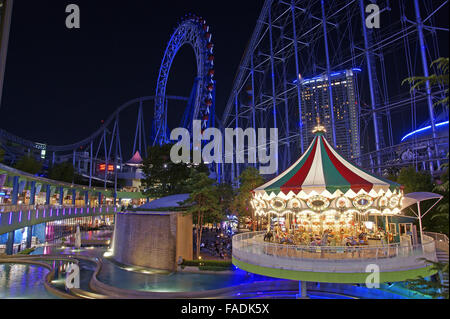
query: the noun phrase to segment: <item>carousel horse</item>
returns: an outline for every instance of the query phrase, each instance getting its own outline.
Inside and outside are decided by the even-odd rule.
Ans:
[[[266,241],[266,239],[270,242],[272,241],[273,237],[273,233],[270,231],[268,231],[264,236],[264,241]]]

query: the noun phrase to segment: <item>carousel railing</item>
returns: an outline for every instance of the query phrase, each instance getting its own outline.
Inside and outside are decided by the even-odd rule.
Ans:
[[[447,236],[445,234],[433,232],[423,232],[424,234],[425,235],[430,237],[434,239],[436,247],[436,248],[447,252],[448,254],[449,250],[449,240]]]
[[[433,260],[435,259],[435,247],[433,238],[424,239],[423,244],[413,245],[407,245],[399,243],[388,244],[381,246],[311,246],[287,244],[281,244],[268,242],[263,240],[265,232],[254,232],[240,234],[233,236],[233,254],[241,255],[250,254],[269,256],[286,259],[309,259],[313,260],[317,259],[326,260],[370,259],[374,260],[401,257],[421,257]]]

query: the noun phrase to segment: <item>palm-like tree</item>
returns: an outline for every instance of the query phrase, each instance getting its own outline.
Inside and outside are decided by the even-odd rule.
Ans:
[[[449,288],[448,284],[443,284],[440,280],[436,281],[430,281],[421,276],[418,277],[418,278],[408,281],[408,288],[416,290],[424,293],[429,295],[433,298],[440,298],[449,299]],[[425,258],[419,258],[422,260],[432,265],[431,270],[436,271],[440,274],[444,273],[448,274],[449,268],[449,263],[436,262]]]
[[[442,57],[437,59],[431,63],[430,67],[436,66],[439,71],[438,73],[427,76],[429,77],[421,76],[417,76],[409,77],[403,80],[402,85],[405,83],[412,85],[410,90],[413,91],[416,89],[426,86],[426,83],[428,80],[431,86],[436,85],[442,85],[447,88],[445,90],[445,97],[433,104],[436,105],[442,104],[448,108],[448,99],[449,69],[449,57]]]

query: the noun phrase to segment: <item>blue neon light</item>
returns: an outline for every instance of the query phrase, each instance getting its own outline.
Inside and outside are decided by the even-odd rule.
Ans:
[[[420,129],[418,129],[409,133],[404,136],[401,140],[402,141],[408,137],[421,132],[431,129],[431,125]],[[442,122],[435,125],[437,127],[439,127],[444,125],[448,125],[449,123],[449,121],[444,121],[446,122]]]
[[[320,75],[311,78],[307,78],[303,79],[303,82],[309,82],[317,80],[322,78],[323,76],[324,75]],[[338,75],[345,74],[346,72],[346,70],[340,70],[342,71],[337,71],[330,74],[330,77],[333,77]],[[362,72],[362,69],[360,68],[352,68],[351,70],[354,72]],[[298,79],[295,79],[293,82],[293,84],[296,84],[298,81]]]

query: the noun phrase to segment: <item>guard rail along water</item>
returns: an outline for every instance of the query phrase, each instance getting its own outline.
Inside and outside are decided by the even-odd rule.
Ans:
[[[305,246],[265,242],[263,238],[265,232],[244,233],[233,236],[233,258],[242,262],[263,267],[297,271],[318,272],[360,273],[365,272],[368,264],[375,264],[380,267],[381,272],[401,271],[427,267],[429,265],[423,258],[434,261],[436,260],[435,243],[431,237],[425,236],[422,244],[415,245],[389,244],[381,246]]]

